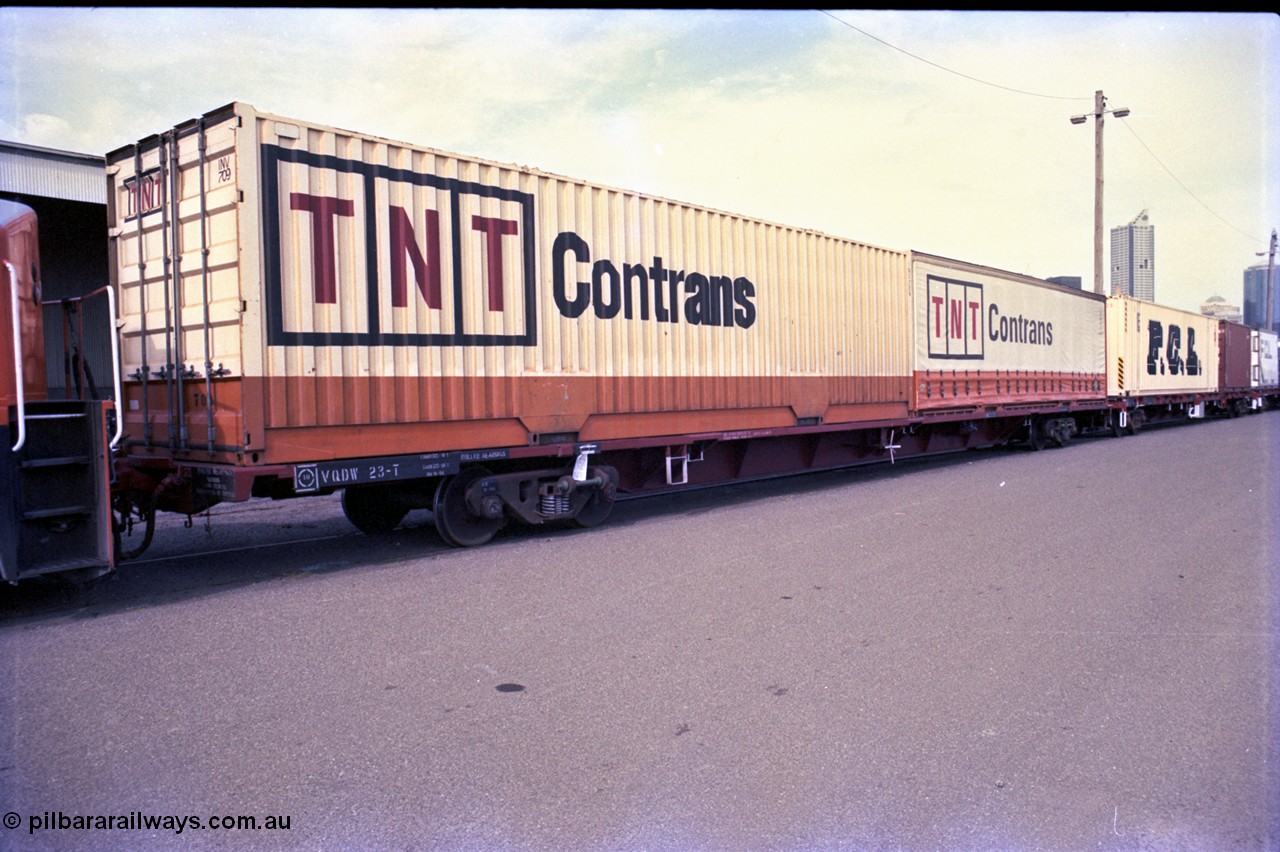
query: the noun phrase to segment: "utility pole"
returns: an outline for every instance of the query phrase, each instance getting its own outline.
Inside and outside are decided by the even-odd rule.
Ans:
[[[1273,276],[1274,272],[1274,264],[1277,247],[1277,232],[1274,228],[1271,234],[1268,265],[1266,299],[1266,314],[1265,327],[1270,331],[1278,331],[1277,324],[1275,321],[1274,294]]]
[[[1070,120],[1072,124],[1084,124],[1092,114],[1095,119],[1095,193],[1094,216],[1094,292],[1103,294],[1103,206],[1104,184],[1103,151],[1103,135],[1104,115],[1109,111],[1117,117],[1126,117],[1131,111],[1127,109],[1105,110],[1106,99],[1102,90],[1096,90],[1095,95],[1094,113],[1074,116]]]

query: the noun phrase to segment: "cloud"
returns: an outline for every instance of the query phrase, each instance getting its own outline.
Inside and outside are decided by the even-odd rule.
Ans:
[[[1133,113],[1127,120],[1108,120],[1105,131],[1107,228],[1149,207],[1160,247],[1157,292],[1180,307],[1198,304],[1205,286],[1231,296],[1242,269],[1264,245],[1280,202],[1277,100],[1269,94],[1280,89],[1280,25],[1274,15],[815,11],[665,10],[45,9],[0,9],[0,51],[16,85],[0,85],[0,132],[30,143],[100,154],[238,99],[267,112],[656,194],[896,248],[915,248],[1042,275],[1091,273],[1094,128],[1069,126],[1068,116],[1091,111],[1096,88]]]
[[[70,122],[61,117],[39,113],[29,113],[21,117],[21,127],[17,134],[30,144],[41,147],[57,148],[61,147],[65,139],[74,133]]]

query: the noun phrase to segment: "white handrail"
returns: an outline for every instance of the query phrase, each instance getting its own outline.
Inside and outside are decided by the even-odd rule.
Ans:
[[[17,408],[17,442],[12,448],[12,452],[18,452],[24,446],[26,437],[25,420],[25,398],[22,345],[21,340],[21,321],[19,312],[20,302],[17,272],[12,263],[6,260],[4,264],[9,273],[11,292],[11,303],[16,380]]]
[[[112,351],[116,413],[116,431],[109,445],[112,450],[116,449],[123,433],[124,415],[121,380],[121,366],[119,353],[116,299],[113,287],[108,286],[106,290],[108,298],[110,326],[110,335]]]

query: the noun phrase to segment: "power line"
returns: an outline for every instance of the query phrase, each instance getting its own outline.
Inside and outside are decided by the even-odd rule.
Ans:
[[[1207,211],[1229,228],[1235,231],[1251,241],[1259,241],[1256,237],[1249,235],[1228,221],[1210,207],[1193,192],[1160,160],[1148,146],[1129,125],[1127,121],[1121,122],[1154,161],[1190,196]]]
[[[1021,95],[1059,100],[1091,100],[1091,98],[1072,97],[1031,92],[994,83],[971,76],[931,61],[888,42],[839,18],[825,10],[817,10],[838,23],[904,55],[935,68],[973,82]],[[1211,208],[1184,184],[1154,153],[1126,122],[1122,122],[1151,158],[1189,195],[1207,211],[1225,225],[1251,241],[1257,241],[1256,237],[1251,236],[1228,221]]]
[[[1087,97],[1052,95],[1026,91],[998,84],[968,75],[923,58],[873,35],[839,18],[825,10],[817,10],[835,21],[883,45],[925,64],[943,71],[977,83],[1010,92],[1029,96],[1060,100],[1092,100],[1092,96]]]

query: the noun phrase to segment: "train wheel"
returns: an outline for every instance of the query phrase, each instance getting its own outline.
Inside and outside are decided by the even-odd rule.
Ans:
[[[1135,435],[1142,427],[1145,420],[1145,416],[1140,408],[1129,413],[1127,430],[1129,435]]]
[[[150,496],[139,493],[123,492],[115,495],[112,500],[114,549],[118,560],[122,561],[137,558],[148,548],[153,538],[155,526],[155,509]],[[125,535],[132,537],[135,526],[140,523],[143,525],[142,537],[136,544],[131,541],[132,547],[126,548],[124,544]]]
[[[437,487],[434,503],[434,517],[438,532],[445,541],[454,546],[469,547],[482,545],[491,540],[504,523],[504,517],[493,519],[480,517],[472,513],[466,501],[466,489],[475,481],[490,474],[482,468],[468,468],[455,475],[444,478]]]
[[[1114,410],[1110,412],[1109,423],[1110,434],[1115,438],[1123,437],[1125,433],[1125,428],[1122,424],[1121,417],[1121,413]]]
[[[377,486],[350,486],[343,490],[342,505],[345,516],[358,529],[368,535],[380,535],[389,533],[403,520],[408,510],[390,497],[385,488]]]
[[[597,526],[605,522],[610,515],[614,504],[614,500],[606,500],[598,489],[583,508],[571,521],[573,525],[582,528],[588,528]]]

